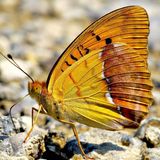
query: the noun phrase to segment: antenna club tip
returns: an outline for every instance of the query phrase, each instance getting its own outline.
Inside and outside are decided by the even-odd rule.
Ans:
[[[12,58],[11,54],[7,54],[7,57],[11,59],[12,59]]]

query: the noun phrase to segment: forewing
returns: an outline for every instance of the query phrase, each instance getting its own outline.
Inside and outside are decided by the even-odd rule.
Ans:
[[[70,67],[77,61],[81,59],[86,55],[92,53],[92,51],[102,49],[111,41],[113,42],[111,43],[118,43],[118,42],[127,44],[130,47],[136,50],[139,55],[143,56],[145,61],[146,61],[147,55],[147,38],[149,30],[149,24],[148,17],[146,11],[142,8],[138,6],[129,6],[114,11],[102,17],[91,25],[76,38],[60,57],[56,63],[51,70],[48,77],[47,81],[47,85],[49,92],[53,92],[53,87],[55,82],[58,78],[66,69]]]

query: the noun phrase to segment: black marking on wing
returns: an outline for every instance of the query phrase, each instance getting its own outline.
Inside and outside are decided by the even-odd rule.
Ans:
[[[74,56],[75,55],[70,54],[70,57],[75,61],[79,60]]]
[[[86,52],[87,55],[90,51],[88,48],[85,48]]]
[[[108,44],[112,43],[112,39],[111,38],[107,38],[105,39],[106,43],[107,44]]]
[[[101,39],[99,35],[96,35],[96,40],[98,41],[102,40]]]
[[[78,46],[77,49],[81,56],[83,57],[83,55]]]
[[[65,64],[66,62],[67,66],[71,66],[72,65],[67,62],[69,61],[65,61]]]

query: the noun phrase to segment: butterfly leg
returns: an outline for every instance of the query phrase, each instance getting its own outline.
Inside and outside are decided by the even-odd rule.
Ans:
[[[33,128],[34,118],[34,111],[38,112],[38,109],[37,109],[33,107],[32,108],[32,116],[31,114],[32,118],[32,126]],[[40,113],[45,114],[47,113],[43,106],[41,104],[40,108],[41,107]]]
[[[38,110],[34,108],[32,108],[32,117],[33,115],[33,110],[37,111],[36,117],[35,118],[33,122],[33,116],[32,119],[33,123],[32,121],[32,127],[31,128],[27,134],[23,142],[24,144],[30,135],[33,129],[35,124],[36,124],[38,117],[39,113],[41,112],[42,106],[43,105],[40,105]]]
[[[38,109],[37,109],[33,107],[32,108],[32,116],[31,114],[32,118],[32,126],[33,128],[33,124],[34,120],[33,121],[34,115],[34,111],[38,112]]]
[[[78,145],[82,154],[85,158],[86,159],[94,160],[94,159],[87,156],[84,151],[81,144],[80,140],[78,136],[78,132],[77,131],[74,123],[72,122],[67,121],[63,120],[59,120],[60,122],[65,123],[70,125],[73,131],[78,143]]]

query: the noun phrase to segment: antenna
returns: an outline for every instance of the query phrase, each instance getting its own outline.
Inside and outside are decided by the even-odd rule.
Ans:
[[[32,82],[34,82],[33,78],[20,67],[16,62],[11,55],[12,54],[8,54],[6,57],[1,51],[0,53],[1,55],[12,64],[17,68],[23,72],[27,77],[31,79]],[[11,112],[12,112],[13,107],[23,100],[23,99],[29,95],[28,93],[27,95],[26,95],[19,100],[18,102],[11,106],[10,110],[9,111],[9,115],[10,117],[16,132],[17,134],[17,130],[13,120]]]
[[[0,53],[0,54],[12,64],[17,68],[23,72],[27,77],[31,79],[32,82],[34,82],[33,78],[20,67],[16,62],[11,55],[12,54],[8,54],[7,57],[1,52]]]
[[[18,133],[14,122],[13,120],[12,113],[11,113],[14,106],[15,106],[19,103],[30,94],[27,94],[23,97],[16,103],[10,107],[9,114],[10,117],[13,125],[16,132],[17,133]]]

